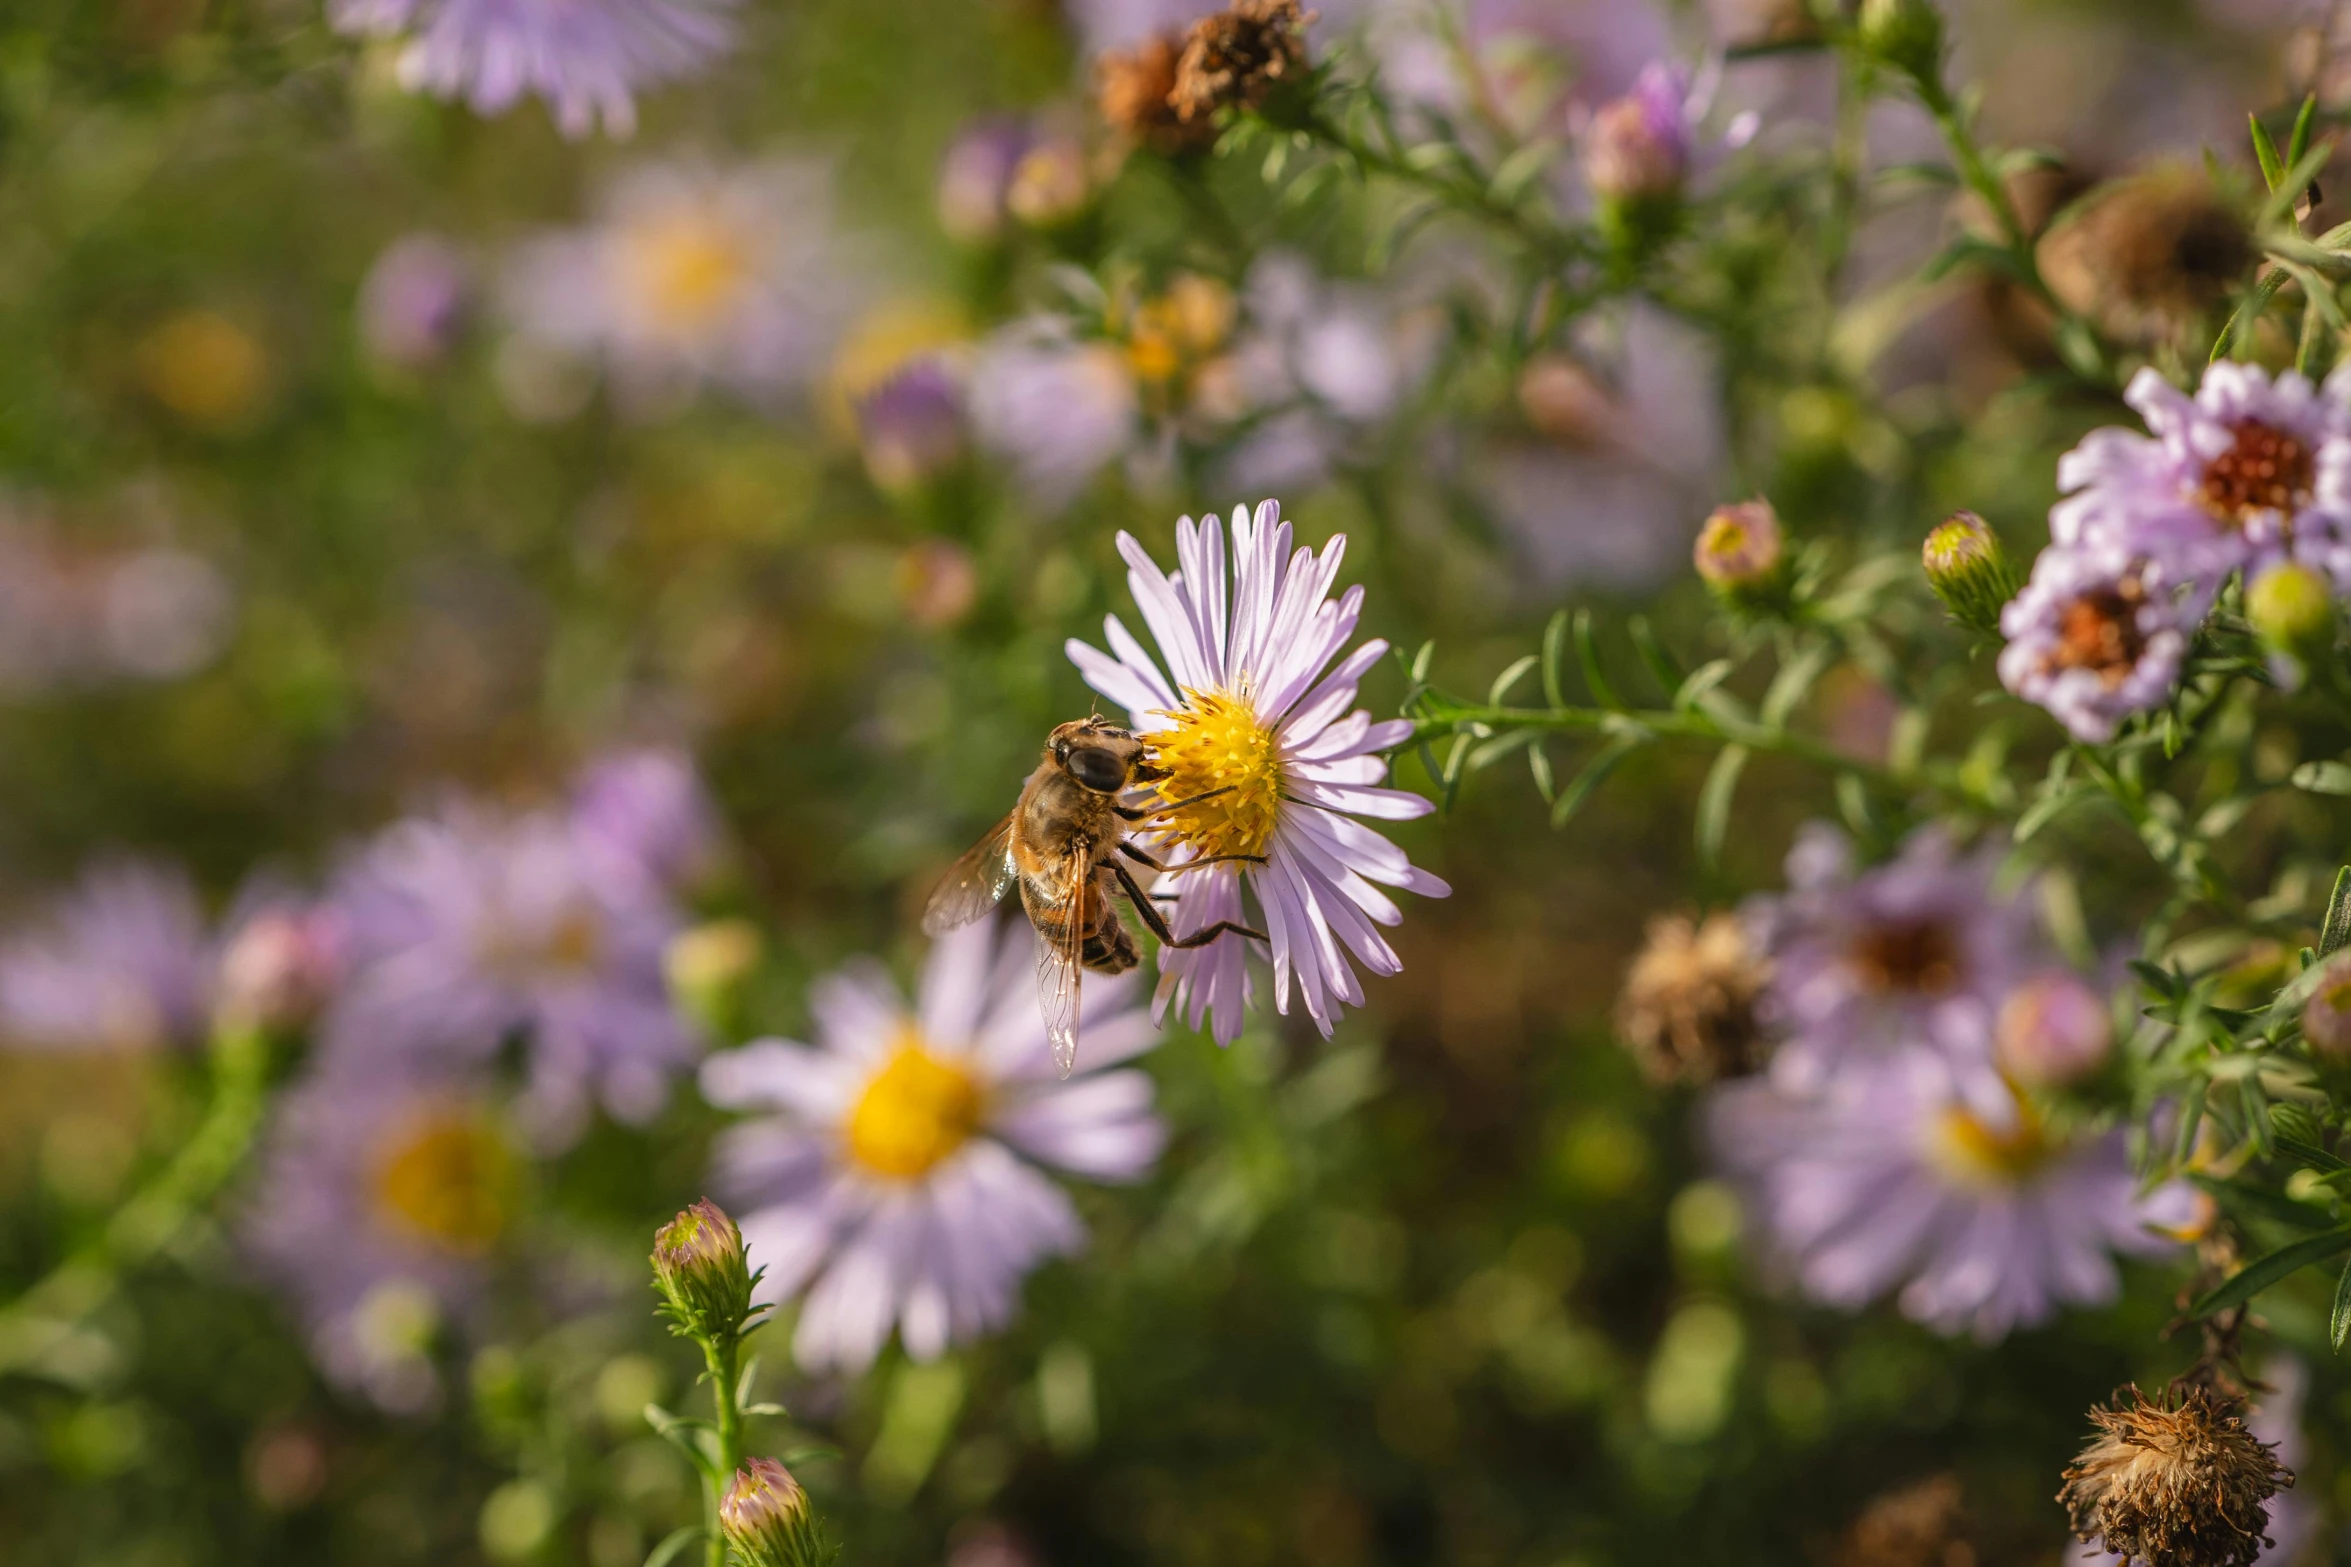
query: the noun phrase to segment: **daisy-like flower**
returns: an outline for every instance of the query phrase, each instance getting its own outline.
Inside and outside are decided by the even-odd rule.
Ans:
[[[582,138],[599,125],[618,137],[635,130],[635,91],[696,75],[732,45],[731,0],[331,0],[329,15],[337,29],[349,34],[398,38],[405,42],[397,66],[402,86],[446,99],[464,99],[479,115],[500,116],[528,95],[545,99],[565,137]]]
[[[1337,534],[1322,551],[1292,546],[1292,530],[1271,500],[1232,514],[1230,558],[1217,518],[1177,523],[1178,572],[1165,574],[1131,535],[1118,535],[1131,589],[1166,671],[1114,615],[1104,625],[1112,655],[1073,639],[1066,648],[1090,686],[1126,709],[1169,777],[1153,786],[1155,801],[1170,804],[1218,793],[1177,813],[1145,838],[1170,864],[1198,858],[1243,857],[1161,877],[1169,921],[1178,938],[1225,921],[1260,925],[1270,940],[1275,1006],[1287,1014],[1294,979],[1308,1014],[1327,1037],[1342,1008],[1363,1000],[1351,958],[1379,974],[1396,973],[1400,961],[1376,928],[1402,918],[1380,885],[1441,897],[1451,890],[1358,818],[1409,821],[1434,809],[1422,796],[1378,786],[1388,770],[1380,753],[1410,735],[1405,719],[1377,723],[1355,706],[1359,679],[1388,648],[1377,638],[1347,650],[1362,610],[1361,586],[1331,599],[1346,540]],[[1244,938],[1228,935],[1193,950],[1162,948],[1157,1006],[1162,1016],[1171,1000],[1196,1028],[1207,1016],[1220,1043],[1237,1037],[1253,991]]]
[[[1930,827],[1912,836],[1892,863],[1857,872],[1849,841],[1833,828],[1817,824],[1803,831],[1788,859],[1789,892],[1757,902],[1751,914],[1775,967],[1760,1008],[1765,1020],[1784,1037],[1772,1059],[1771,1076],[1786,1091],[1811,1093],[1894,1060],[1911,1058],[1977,1088],[1989,1075],[1994,1022],[2028,952],[2029,918],[2015,897],[1994,893],[1991,851],[1962,859],[1942,831]]]
[[[1751,1226],[1770,1254],[1790,1268],[1806,1294],[1829,1305],[1855,1310],[1897,1286],[1903,1312],[1945,1334],[1967,1330],[1986,1342],[2049,1319],[2061,1305],[2098,1305],[2113,1299],[2119,1286],[2114,1254],[2162,1254],[2204,1218],[2203,1198],[2182,1182],[2141,1193],[2120,1131],[2072,1139],[2041,1123],[2027,1103],[2010,1094],[1996,1109],[1973,1104],[1915,1074],[1879,1071],[1851,1094],[1799,1098],[1757,1079],[1720,1089],[1710,1114],[1711,1138],[1720,1159],[1745,1190]]]
[[[643,1121],[661,1109],[670,1077],[695,1054],[695,1039],[672,1002],[662,960],[682,921],[660,883],[620,858],[592,824],[551,811],[506,818],[461,801],[391,826],[342,870],[333,899],[345,922],[348,973],[328,1019],[328,1051],[347,1065],[374,1062],[385,1056],[485,1062],[513,1035],[526,1041],[529,1079],[525,1113],[541,1142],[560,1146],[578,1135],[593,1100],[624,1120]]]
[[[2040,554],[2026,587],[2002,610],[2000,624],[2007,642],[1996,664],[2003,683],[2015,694],[2046,709],[2078,739],[2098,744],[2111,738],[2124,717],[2161,706],[2177,687],[2190,636],[2210,599],[2201,587],[2168,588],[2150,566],[2103,548],[2053,546]]]
[[[1066,1081],[1058,1076],[1037,1002],[1033,937],[1019,924],[984,921],[950,933],[931,952],[912,1008],[876,963],[857,963],[819,983],[812,996],[817,1045],[768,1040],[711,1058],[701,1070],[704,1096],[724,1107],[762,1113],[722,1136],[717,1170],[755,1264],[765,1267],[758,1298],[773,1301],[804,1293],[793,1349],[801,1366],[858,1372],[871,1363],[895,1327],[909,1355],[925,1360],[1009,1320],[1020,1280],[1044,1259],[1078,1250],[1085,1232],[1069,1199],[1038,1165],[1101,1182],[1135,1181],[1152,1167],[1165,1141],[1148,1078],[1138,1070],[1101,1070],[1141,1053],[1157,1036],[1126,980],[1096,980],[1083,988],[1084,1072]]]
[[[682,161],[636,165],[611,185],[594,224],[527,244],[512,261],[504,296],[508,312],[527,342],[604,361],[624,401],[655,407],[707,381],[754,399],[773,399],[801,387],[823,367],[856,291],[831,223],[830,178],[815,165],[787,160],[725,167]]]
[[[709,867],[719,851],[720,831],[716,813],[690,755],[660,746],[611,752],[589,762],[572,790],[571,820],[584,839],[625,866],[663,886],[689,882]]]
[[[2125,393],[2151,434],[2110,427],[2093,432],[2059,462],[2059,485],[2066,493],[2049,514],[2053,542],[2142,563],[2151,587],[2216,586],[2231,571],[2292,557],[2333,564],[2351,518],[2351,380],[2333,380],[2322,389],[2292,371],[2273,378],[2257,367],[2224,361],[2209,368],[2193,398],[2182,394],[2151,369],[2141,370]]]
[[[262,1273],[290,1296],[307,1325],[318,1364],[330,1377],[401,1413],[429,1409],[440,1392],[433,1350],[446,1331],[477,1313],[491,1257],[509,1233],[522,1190],[522,1150],[475,1077],[406,1063],[393,1072],[331,1069],[315,1073],[282,1097],[267,1138],[252,1201],[239,1226],[243,1247]]]
[[[1106,466],[1134,449],[1141,437],[1140,390],[1127,358],[1108,342],[1076,340],[1054,322],[1032,322],[1008,327],[982,347],[974,362],[970,386],[970,415],[980,443],[1010,462],[1034,496],[1049,506],[1067,502]]]
[[[0,1032],[13,1042],[36,1048],[103,1048],[139,1050],[201,1042],[208,1021],[213,965],[211,938],[194,884],[178,866],[133,859],[109,859],[94,864],[55,902],[44,921],[0,947]]]

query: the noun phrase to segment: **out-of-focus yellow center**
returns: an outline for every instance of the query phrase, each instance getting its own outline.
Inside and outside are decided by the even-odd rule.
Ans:
[[[985,1097],[979,1080],[961,1065],[931,1053],[912,1029],[906,1030],[888,1061],[869,1081],[847,1119],[846,1142],[850,1157],[867,1171],[884,1179],[917,1181],[964,1144],[978,1127]]]
[[[382,1148],[374,1170],[373,1195],[377,1214],[389,1227],[459,1256],[477,1256],[489,1250],[506,1228],[514,1201],[517,1169],[512,1153],[498,1133],[477,1114],[461,1108],[441,1108],[423,1113],[401,1126]]]
[[[1153,760],[1171,775],[1155,786],[1163,803],[1197,800],[1164,819],[1167,829],[1202,855],[1264,855],[1279,823],[1284,785],[1283,766],[1276,731],[1260,721],[1250,701],[1228,693],[1186,691],[1184,706],[1160,715],[1172,719],[1172,727],[1152,734]]]
[[[1135,307],[1127,332],[1128,361],[1137,377],[1148,382],[1165,382],[1213,355],[1228,339],[1237,311],[1231,290],[1213,279],[1187,273],[1175,279],[1164,293],[1148,298]]]
[[[494,921],[479,945],[483,966],[512,982],[580,975],[594,968],[603,956],[605,935],[602,921],[594,907],[576,902],[544,929],[520,930],[507,921]]]
[[[639,224],[622,238],[621,263],[625,285],[653,319],[665,329],[684,334],[696,334],[716,326],[730,312],[751,275],[753,259],[744,237],[714,212],[676,212]]]
[[[2038,1116],[2020,1098],[2013,1122],[1997,1125],[1960,1106],[1943,1111],[1933,1132],[1932,1153],[1938,1166],[1955,1179],[1973,1186],[2012,1186],[2031,1178],[2059,1152],[2061,1146],[2048,1136]]]

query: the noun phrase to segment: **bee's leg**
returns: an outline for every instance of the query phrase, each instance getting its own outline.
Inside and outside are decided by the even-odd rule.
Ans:
[[[1110,867],[1140,917],[1156,939],[1166,948],[1185,950],[1203,947],[1228,931],[1259,942],[1269,939],[1262,933],[1233,921],[1221,921],[1184,937],[1176,937],[1147,894],[1142,890],[1125,866],[1114,861]]]
[[[1223,786],[1195,796],[1148,809],[1138,809],[1113,804],[1113,810],[1122,818],[1129,821],[1146,821],[1190,806],[1230,791],[1236,786]]]
[[[1236,861],[1262,865],[1268,863],[1267,858],[1261,855],[1228,854],[1199,857],[1176,865],[1164,864],[1127,840],[1119,843],[1120,852],[1159,873],[1173,874],[1212,864]]]

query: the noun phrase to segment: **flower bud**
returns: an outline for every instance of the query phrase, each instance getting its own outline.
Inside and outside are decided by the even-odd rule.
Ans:
[[[1940,71],[1943,42],[1943,18],[1933,0],[1863,0],[1858,23],[1858,39],[1863,49],[1878,60],[1918,80],[1930,80]]]
[[[779,1461],[757,1457],[746,1460],[719,1504],[720,1531],[730,1549],[749,1567],[820,1567],[830,1559],[806,1492]]]
[[[1769,611],[1783,605],[1788,577],[1788,564],[1780,523],[1770,502],[1761,498],[1716,508],[1702,528],[1692,553],[1696,571],[1726,606],[1741,612]]]
[[[2017,574],[1996,533],[1974,512],[1957,511],[1931,531],[1923,544],[1922,561],[1929,585],[1955,622],[1980,635],[1997,636],[2001,611],[2019,589]]]
[[[244,922],[229,940],[220,960],[216,1012],[223,1025],[269,1029],[296,1029],[306,1024],[324,1002],[340,972],[341,925],[331,910],[279,908],[258,913]]]
[[[2305,1004],[2301,1020],[2305,1038],[2316,1053],[2336,1061],[2351,1061],[2351,955],[2340,955],[2329,960],[2327,970]]]
[[[1017,119],[991,118],[974,122],[959,133],[942,159],[935,195],[936,212],[942,228],[953,239],[968,244],[990,244],[1002,238],[1008,215],[1008,196],[1015,171],[1034,140],[1030,129]]]
[[[728,1215],[705,1197],[680,1213],[657,1233],[652,1259],[656,1288],[679,1333],[696,1338],[730,1338],[739,1333],[752,1308],[750,1299],[753,1281],[740,1231]]]
[[[2336,609],[2330,584],[2319,572],[2299,562],[2285,561],[2268,566],[2248,583],[2243,601],[2248,622],[2272,655],[2272,669],[2286,689],[2298,688],[2308,669],[2332,655],[2336,632]]]
[[[1670,232],[1690,169],[1692,143],[1681,73],[1655,62],[1644,69],[1629,93],[1603,106],[1594,116],[1584,147],[1584,169],[1604,227],[1620,249],[1645,250]]]
[[[2112,1018],[2106,999],[2076,975],[2055,970],[2025,981],[2009,995],[1999,1014],[1994,1045],[1999,1066],[2017,1083],[2034,1088],[2073,1084],[2095,1073],[2108,1059],[2113,1043]]]
[[[1034,229],[1056,229],[1068,224],[1084,213],[1093,195],[1092,179],[1083,148],[1068,140],[1049,140],[1029,150],[1016,165],[1005,203],[1012,215]]]

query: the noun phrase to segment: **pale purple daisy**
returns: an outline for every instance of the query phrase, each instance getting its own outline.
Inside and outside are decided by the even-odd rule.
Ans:
[[[592,852],[613,856],[618,864],[666,887],[688,883],[710,868],[720,849],[719,818],[689,754],[666,746],[613,751],[592,760],[573,784],[570,819]]]
[[[563,135],[577,140],[598,126],[618,137],[634,132],[636,90],[695,76],[732,45],[731,0],[330,0],[329,16],[338,30],[354,35],[398,37],[404,43],[397,67],[403,87],[448,99],[462,99],[483,116],[504,114],[527,95],[546,100]]]
[[[1914,833],[1891,863],[1864,870],[1854,866],[1851,843],[1838,830],[1818,823],[1803,830],[1787,861],[1788,892],[1755,902],[1751,915],[1775,966],[1760,1011],[1780,1038],[1770,1068],[1776,1084],[1789,1092],[1818,1092],[1898,1061],[1977,1091],[1996,1081],[1991,1062],[1997,1012],[2031,956],[2032,920],[2018,894],[1993,887],[1994,849],[1963,857],[1939,827]]]
[[[1059,322],[1031,321],[1006,327],[981,347],[974,361],[969,386],[969,415],[980,443],[1012,466],[1034,498],[1050,507],[1066,503],[1109,465],[1135,451],[1143,437],[1139,386],[1127,359],[1109,342],[1076,338]]]
[[[661,883],[615,854],[610,838],[558,812],[500,815],[459,800],[389,827],[342,869],[333,899],[345,922],[347,974],[327,1020],[328,1051],[339,1061],[354,1066],[388,1055],[477,1062],[492,1059],[511,1035],[526,1042],[529,1084],[524,1110],[536,1136],[557,1147],[578,1136],[592,1101],[624,1120],[644,1122],[663,1107],[669,1079],[695,1055],[696,1040],[672,1002],[662,961],[681,920]]]
[[[2163,706],[2177,687],[2192,634],[2211,599],[2207,587],[2171,585],[2148,564],[2095,545],[2052,545],[2037,558],[2028,583],[2002,611],[2001,628],[2006,641],[1996,666],[2009,691],[2048,710],[2078,739],[2096,744],[2111,739],[2123,718]]]
[[[1166,1140],[1146,1074],[1104,1069],[1147,1050],[1158,1037],[1127,979],[1094,979],[1082,989],[1083,1070],[1065,1081],[1057,1070],[1038,1005],[1034,941],[1025,924],[986,920],[951,933],[933,948],[911,1008],[878,964],[858,962],[818,983],[811,1000],[817,1044],[768,1040],[710,1058],[701,1071],[704,1096],[722,1107],[763,1113],[722,1135],[717,1168],[769,1301],[804,1295],[792,1348],[802,1367],[857,1372],[870,1365],[895,1328],[909,1356],[925,1361],[1010,1319],[1019,1282],[1043,1260],[1080,1249],[1085,1231],[1070,1200],[1039,1165],[1103,1183],[1136,1181],[1152,1168]]]
[[[1160,877],[1171,925],[1179,938],[1226,920],[1261,924],[1270,941],[1276,1009],[1287,1013],[1294,978],[1308,1014],[1327,1037],[1343,1006],[1363,1001],[1351,958],[1378,974],[1395,973],[1401,962],[1376,927],[1398,923],[1401,911],[1374,883],[1441,897],[1451,890],[1358,818],[1410,821],[1434,809],[1422,796],[1379,786],[1388,773],[1382,753],[1412,732],[1405,719],[1376,723],[1356,705],[1358,682],[1388,648],[1376,638],[1347,651],[1362,610],[1362,586],[1331,600],[1346,540],[1335,534],[1322,551],[1292,546],[1292,530],[1271,501],[1232,512],[1230,564],[1217,518],[1177,523],[1178,573],[1165,574],[1130,534],[1117,537],[1136,603],[1167,670],[1112,616],[1104,627],[1113,655],[1072,639],[1066,649],[1090,685],[1127,710],[1170,777],[1154,786],[1156,801],[1173,803],[1219,793],[1177,813],[1144,839],[1172,862],[1219,856],[1263,857],[1263,864],[1230,860]],[[1221,1043],[1237,1037],[1253,991],[1245,937],[1228,934],[1194,950],[1161,948],[1157,1007],[1162,1016],[1172,1001],[1195,1028],[1208,1016]]]
[[[214,978],[214,944],[193,881],[178,866],[131,858],[108,858],[92,864],[73,887],[59,896],[38,925],[0,944],[0,1032],[12,1043],[33,1048],[149,1049],[200,1044],[207,1030]]]
[[[1718,1090],[1708,1117],[1716,1154],[1744,1191],[1751,1228],[1771,1259],[1789,1268],[1807,1296],[1851,1311],[1898,1287],[1903,1313],[1947,1334],[1967,1330],[1986,1342],[2047,1320],[2063,1305],[2104,1305],[2119,1290],[2114,1254],[2162,1255],[2209,1217],[2209,1199],[2176,1180],[2142,1193],[2120,1130],[2069,1138],[2041,1122],[2027,1103],[2009,1093],[1997,1107],[1974,1104],[1916,1074],[1878,1071],[1850,1094],[1794,1097],[1767,1081],[1749,1080]]]
[[[2141,562],[2150,587],[2215,589],[2229,572],[2287,558],[2314,557],[2313,564],[2338,564],[2344,535],[2351,526],[2351,379],[2336,377],[2321,389],[2290,370],[2275,377],[2255,366],[2223,361],[2210,367],[2192,399],[2150,369],[2141,369],[2125,394],[2152,434],[2111,427],[2094,431],[2059,461],[2059,486],[2066,494],[2049,513],[2053,543]]]
[[[357,305],[360,341],[374,359],[399,370],[416,371],[433,368],[452,352],[465,326],[474,291],[473,272],[463,253],[448,241],[432,234],[412,234],[393,243],[376,259],[362,284]]]
[[[662,407],[707,381],[770,402],[801,389],[823,366],[860,290],[832,221],[831,178],[820,165],[778,160],[730,167],[684,161],[636,164],[609,187],[596,222],[522,246],[509,267],[503,295],[507,311],[527,344],[603,360],[620,398],[634,407]]]
[[[477,1076],[407,1061],[389,1070],[317,1070],[281,1097],[265,1141],[252,1197],[238,1226],[243,1249],[260,1272],[291,1296],[308,1329],[317,1361],[330,1378],[399,1413],[431,1408],[441,1392],[434,1352],[450,1327],[461,1327],[479,1312],[490,1259],[508,1236],[522,1190],[523,1154]]]

